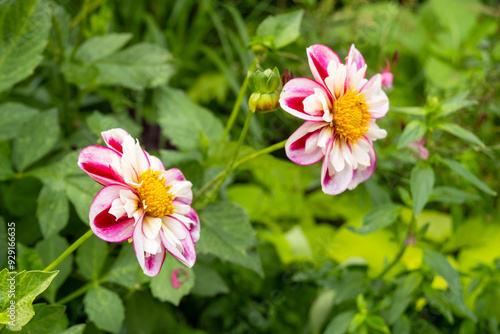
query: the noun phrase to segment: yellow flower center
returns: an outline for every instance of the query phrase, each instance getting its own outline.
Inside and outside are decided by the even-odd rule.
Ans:
[[[340,99],[334,101],[333,110],[334,117],[333,122],[335,126],[336,133],[346,140],[346,142],[353,143],[357,143],[358,140],[364,136],[368,129],[368,123],[371,117],[368,111],[369,108],[363,95],[351,90],[345,93]]]
[[[165,186],[166,180],[160,177],[161,171],[148,170],[140,175],[139,176],[139,180],[140,186],[137,190],[141,200],[141,203],[145,203],[145,212],[146,210],[151,217],[159,218],[174,213],[174,208],[172,203],[173,195],[169,193],[171,186]]]

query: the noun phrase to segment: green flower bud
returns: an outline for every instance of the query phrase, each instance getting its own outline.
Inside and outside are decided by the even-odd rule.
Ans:
[[[279,93],[275,91],[271,93],[255,93],[257,92],[252,93],[249,99],[249,107],[251,112],[270,112],[275,110],[279,108],[280,104],[279,103],[279,97],[280,97]]]
[[[258,111],[259,112],[268,112],[276,110],[279,106],[279,100],[281,85],[280,73],[276,67],[273,69],[267,69],[264,71],[258,70],[248,73],[248,86],[253,92],[249,99],[249,107],[252,112]]]

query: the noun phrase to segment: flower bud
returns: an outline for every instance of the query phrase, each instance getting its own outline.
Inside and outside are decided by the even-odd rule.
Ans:
[[[257,71],[248,73],[248,86],[253,92],[249,99],[249,107],[252,112],[258,111],[259,112],[268,112],[276,110],[279,106],[279,92],[281,88],[281,78],[278,70],[275,66],[274,70],[268,69],[264,71],[257,70]]]

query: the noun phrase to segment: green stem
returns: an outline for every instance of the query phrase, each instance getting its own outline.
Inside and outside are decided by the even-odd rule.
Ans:
[[[226,140],[233,126],[239,111],[243,99],[245,95],[248,84],[248,78],[246,75],[245,78],[243,82],[240,90],[236,100],[233,106],[232,110],[222,137],[222,141]],[[255,70],[257,63],[257,59],[255,59],[252,63],[249,69],[250,72],[253,72]]]
[[[268,154],[284,147],[286,143],[286,139],[261,150],[253,153],[246,156],[234,163],[232,170],[233,171],[248,161],[258,157],[264,154]],[[194,197],[194,202],[198,199],[216,183],[226,172],[226,170],[223,170],[214,177],[202,187]]]
[[[59,257],[46,267],[43,271],[50,271],[54,269],[67,257],[71,254],[93,234],[92,230],[89,230],[65,250]]]
[[[203,202],[201,203],[201,207],[204,207],[212,198],[217,192],[220,188],[225,180],[231,172],[233,168],[234,163],[237,157],[242,144],[247,134],[253,115],[253,113],[249,111],[246,118],[244,125],[239,137],[236,148],[230,161],[222,175],[215,186],[207,196]]]
[[[88,291],[88,290],[94,286],[96,286],[100,283],[97,281],[92,281],[94,282],[89,282],[65,297],[60,300],[55,302],[55,304],[59,304],[63,305],[76,298]]]

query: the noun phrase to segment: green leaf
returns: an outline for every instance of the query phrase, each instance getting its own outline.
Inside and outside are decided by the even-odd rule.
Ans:
[[[111,114],[103,114],[98,111],[94,111],[91,115],[87,117],[86,121],[89,127],[96,135],[101,136],[101,132],[109,130],[115,128],[121,128],[125,130],[133,137],[138,137],[143,129],[138,125],[135,122],[125,115]]]
[[[176,319],[177,311],[168,304],[161,302],[155,298],[146,290],[139,293],[133,293],[130,297],[125,300],[126,311],[125,324],[128,333],[142,333],[146,334],[151,333],[170,333],[175,329],[174,333],[178,333],[177,329],[178,319]]]
[[[70,151],[65,154],[58,160],[44,166],[39,167],[32,169],[28,172],[30,176],[31,175],[36,177],[46,184],[57,183],[63,181],[66,176],[71,175],[86,175],[78,166],[78,159],[79,151]],[[64,184],[61,185],[64,187]]]
[[[3,181],[9,179],[14,173],[10,159],[11,151],[10,144],[6,141],[0,141],[0,181]]]
[[[94,281],[98,279],[107,256],[108,251],[106,242],[94,235],[82,245],[78,248],[76,258],[76,262],[78,266],[79,271],[86,279]]]
[[[44,238],[48,238],[53,235],[57,234],[60,231],[67,225],[69,217],[69,204],[65,192],[64,184],[57,182],[51,182],[44,185],[38,197],[36,215],[38,218],[41,231]]]
[[[66,331],[61,332],[61,334],[81,334],[84,332],[86,325],[87,324],[79,324],[70,327],[65,330]]]
[[[150,288],[153,296],[164,302],[167,301],[177,306],[179,305],[181,299],[191,291],[195,281],[195,275],[193,269],[187,268],[171,255],[167,254],[160,273],[155,277],[151,278]],[[173,287],[171,276],[173,271],[180,269],[177,276],[179,280],[185,280],[177,289]]]
[[[47,266],[60,256],[69,246],[68,240],[58,235],[53,235],[53,236],[37,243],[35,249],[41,258],[44,266]],[[65,281],[72,271],[73,263],[73,255],[71,254],[58,265],[55,269],[59,270],[58,274],[54,279],[51,284],[43,294],[49,302],[54,303],[55,301],[56,294],[59,288]]]
[[[3,269],[0,273],[0,324],[7,324],[7,328],[13,331],[19,331],[22,327],[28,323],[35,313],[32,304],[36,297],[46,289],[57,274],[57,271],[46,272],[40,271],[24,271],[17,273],[10,273],[7,269]],[[8,308],[13,306],[15,309],[15,322],[14,326],[8,325],[11,320],[9,317],[10,312]],[[13,298],[9,293],[13,280],[15,283],[15,295]]]
[[[399,215],[402,209],[402,206],[391,204],[384,204],[376,207],[363,217],[362,222],[362,226],[358,227],[348,226],[348,229],[356,233],[364,235],[372,233],[382,229],[391,225],[395,222]]]
[[[32,74],[34,69],[42,60],[42,53],[45,48],[50,27],[51,11],[47,1],[43,0],[24,0],[5,3],[0,7],[0,25],[2,28],[2,36],[0,42],[0,91],[3,91]]]
[[[19,103],[5,103],[0,105],[0,118],[2,121],[0,124],[0,141],[13,138],[18,134],[19,130],[23,124],[33,118],[38,112],[38,110],[24,105]]]
[[[456,173],[463,178],[471,183],[479,189],[488,194],[494,196],[498,194],[493,190],[485,183],[473,174],[464,166],[460,163],[453,160],[447,159],[442,159],[440,160]]]
[[[74,206],[78,215],[83,222],[88,225],[89,223],[89,214],[90,206],[93,200],[102,187],[101,185],[96,182],[87,175],[68,177],[65,179],[66,183],[66,193],[70,201]]]
[[[453,302],[461,312],[465,313],[468,317],[474,321],[476,321],[476,317],[465,304],[463,295],[462,286],[458,272],[454,269],[447,259],[441,254],[437,252],[433,251],[429,249],[424,249],[424,262],[438,275],[444,278],[448,285],[454,301]]]
[[[269,38],[273,38],[274,42],[272,46],[276,49],[280,49],[292,43],[300,37],[300,29],[302,20],[304,13],[303,9],[293,12],[267,17],[257,28],[256,35],[264,39]]]
[[[321,292],[311,306],[309,313],[309,320],[311,327],[312,333],[320,333],[322,327],[327,319],[327,317],[333,307],[335,295],[335,291],[329,289]]]
[[[51,151],[60,139],[60,130],[57,109],[51,109],[38,114],[25,123],[21,126],[15,139],[13,145],[12,160],[17,170],[22,171],[27,167],[44,156]]]
[[[455,124],[451,123],[441,123],[443,124],[439,124],[439,128],[444,129],[442,130],[446,131],[459,138],[481,147],[485,147],[485,144],[473,133]]]
[[[179,164],[193,160],[201,162],[202,160],[202,156],[201,151],[195,150],[184,152],[173,150],[160,150],[160,157],[166,168],[177,166]]]
[[[384,333],[390,334],[391,333],[383,318],[379,316],[375,315],[369,315],[366,319],[365,323],[371,328],[381,332]]]
[[[410,115],[421,116],[425,116],[426,112],[425,108],[419,107],[390,107],[390,110],[393,111],[402,113]]]
[[[208,266],[197,262],[193,268],[195,275],[195,280],[193,288],[190,293],[204,297],[213,297],[219,294],[229,293],[229,290],[226,284],[219,274]]]
[[[115,333],[119,332],[125,317],[125,310],[121,299],[118,294],[98,285],[91,288],[86,294],[83,301],[85,311],[89,318],[99,329],[110,332]]]
[[[412,295],[420,285],[423,278],[421,273],[417,272],[412,272],[405,277],[398,285],[394,293],[393,301],[389,310],[386,318],[389,324],[394,324],[401,316],[405,311],[408,306],[412,300]]]
[[[134,285],[138,283],[138,274],[142,273],[136,257],[133,245],[124,244],[122,247],[117,259],[113,264],[111,268],[105,275],[102,281],[105,282],[111,282],[119,284],[129,289],[131,289]]]
[[[440,116],[446,116],[459,110],[467,107],[477,105],[478,102],[474,100],[467,99],[468,95],[469,95],[468,92],[464,92],[454,97],[443,102],[441,106],[441,111]]]
[[[33,318],[22,328],[22,333],[27,334],[58,334],[67,327],[68,320],[65,314],[66,306],[62,305],[57,305],[35,304],[34,309],[35,314]]]
[[[340,313],[333,318],[327,326],[323,334],[342,334],[346,333],[355,314],[355,311],[346,311],[341,313]]]
[[[408,123],[404,129],[399,139],[398,144],[398,149],[405,148],[411,143],[417,140],[423,136],[426,132],[426,128],[424,123],[420,121],[415,120]]]
[[[101,59],[111,55],[123,47],[133,36],[129,33],[112,33],[107,35],[94,37],[90,39],[85,41],[80,47],[75,55],[75,59],[85,62],[93,62]]]
[[[165,84],[175,71],[173,66],[169,63],[173,57],[163,48],[155,44],[139,43],[123,50],[106,58],[100,60],[94,64],[99,72],[96,80],[100,85],[115,86],[115,85],[137,90],[147,88],[153,88]]]
[[[158,106],[159,117],[158,122],[161,126],[162,134],[171,140],[172,144],[182,150],[186,151],[199,148],[201,137],[207,137],[211,143],[220,139],[223,132],[223,125],[210,111],[192,102],[186,94],[182,91],[170,88],[165,88],[160,91],[158,98]]]
[[[410,187],[413,203],[413,213],[416,217],[420,213],[425,206],[433,190],[434,183],[435,179],[434,172],[431,167],[421,167],[417,165],[413,169],[411,173],[410,180]]]
[[[197,244],[197,249],[199,253],[212,254],[224,261],[228,261],[245,267],[253,270],[262,275],[262,269],[260,259],[257,255],[249,253],[249,249],[256,246],[255,232],[251,226],[249,217],[246,213],[240,206],[230,202],[218,202],[207,205],[200,213],[201,233],[203,236]]]
[[[435,187],[432,192],[431,196],[429,197],[429,201],[432,201],[446,203],[453,203],[462,204],[467,201],[477,201],[481,198],[477,195],[469,193],[453,187],[442,186],[440,187]]]

